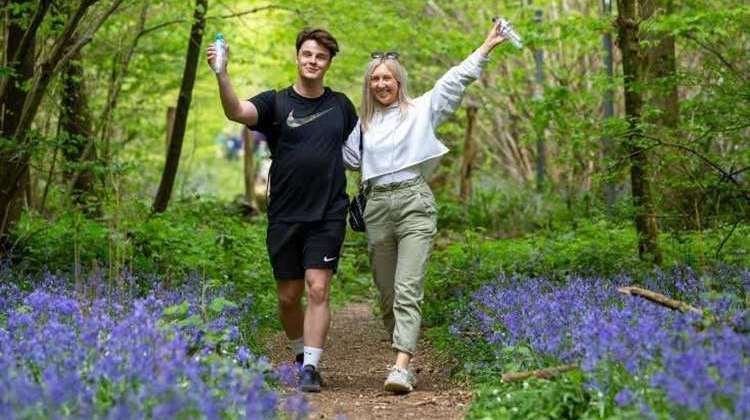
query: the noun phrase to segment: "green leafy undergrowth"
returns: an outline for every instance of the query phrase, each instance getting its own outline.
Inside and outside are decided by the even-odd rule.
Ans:
[[[597,212],[592,203],[592,197],[586,196],[567,201],[558,194],[539,194],[536,190],[522,187],[512,183],[502,183],[491,188],[477,188],[471,196],[468,203],[462,203],[455,195],[446,190],[437,191],[438,217],[438,225],[441,230],[450,229],[456,230],[471,229],[481,229],[487,232],[509,236],[515,236],[522,233],[542,229],[553,229],[572,222],[577,218],[586,217]],[[493,184],[501,182],[493,179]]]
[[[425,284],[425,302],[423,306],[425,320],[432,325],[449,322],[451,314],[465,304],[466,297],[480,286],[494,279],[501,273],[512,275],[543,276],[561,280],[571,274],[606,276],[625,273],[637,276],[651,271],[652,267],[645,264],[638,257],[636,232],[632,226],[615,224],[604,220],[594,221],[579,221],[576,227],[565,230],[543,231],[517,238],[497,239],[487,237],[480,231],[468,230],[460,234],[445,232],[452,240],[447,246],[435,250],[429,264]],[[750,266],[750,225],[740,225],[729,235],[731,227],[695,232],[663,233],[659,239],[664,258],[663,269],[687,265],[697,269],[723,264],[734,266]]]
[[[467,417],[484,419],[526,418],[638,418],[642,415],[635,407],[617,407],[611,402],[612,396],[599,394],[585,385],[585,379],[579,371],[568,372],[550,380],[531,379],[517,383],[503,383],[500,379],[503,372],[531,370],[543,366],[556,366],[560,361],[543,360],[526,346],[506,347],[500,352],[470,331],[462,331],[452,328],[451,324],[472,304],[469,299],[473,291],[501,275],[537,276],[562,281],[570,274],[579,274],[608,277],[624,273],[637,279],[653,270],[638,259],[636,235],[633,227],[612,224],[606,221],[578,222],[577,228],[564,231],[548,231],[513,239],[492,239],[470,230],[457,236],[453,233],[454,242],[435,250],[428,269],[423,314],[428,328],[426,336],[452,367],[455,378],[469,382],[474,390],[474,398]],[[664,270],[679,266],[692,266],[707,273],[724,265],[746,267],[750,261],[750,226],[740,225],[729,235],[732,227],[700,232],[665,233],[659,237],[664,257]],[[717,285],[717,290],[731,288],[730,285]],[[656,395],[651,399],[658,402],[662,396]]]
[[[592,397],[583,385],[583,376],[578,372],[569,372],[551,380],[545,380],[533,378],[522,382],[504,383],[500,380],[503,372],[523,370],[527,367],[539,363],[534,354],[527,347],[506,348],[504,354],[498,356],[494,352],[494,347],[478,337],[454,336],[445,325],[426,330],[426,336],[440,354],[451,359],[449,363],[454,367],[452,372],[455,379],[470,383],[473,390],[473,400],[466,417],[470,419],[501,419],[524,418],[561,419],[579,418],[585,413],[592,414],[596,412],[596,406],[592,401]]]
[[[13,269],[19,278],[38,275],[44,272],[60,273],[71,279],[89,276],[98,271],[106,282],[126,273],[132,273],[137,280],[140,293],[144,294],[158,283],[175,286],[192,276],[197,276],[209,287],[231,286],[233,296],[240,300],[251,294],[253,314],[260,326],[278,327],[276,312],[276,288],[265,245],[267,221],[264,216],[247,219],[238,209],[227,203],[208,199],[176,200],[163,214],[150,215],[145,205],[132,204],[127,217],[114,224],[112,216],[94,220],[72,211],[52,220],[30,213],[25,215],[14,231],[15,250]],[[338,273],[334,278],[331,289],[331,298],[334,305],[342,304],[353,296],[368,294],[371,283],[366,255],[366,239],[364,235],[348,232]]]
[[[593,408],[590,404],[590,396],[583,388],[583,379],[581,374],[573,372],[562,376],[551,381],[536,378],[517,383],[486,382],[479,385],[474,394],[474,400],[467,415],[467,419],[513,419],[517,418],[538,419],[571,419],[580,418]]]

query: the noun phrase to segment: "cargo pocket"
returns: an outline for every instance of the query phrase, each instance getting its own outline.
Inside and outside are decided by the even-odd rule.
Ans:
[[[431,191],[427,190],[427,191],[420,190],[418,194],[419,200],[421,203],[424,211],[429,215],[437,215],[437,209],[435,200],[434,196]]]

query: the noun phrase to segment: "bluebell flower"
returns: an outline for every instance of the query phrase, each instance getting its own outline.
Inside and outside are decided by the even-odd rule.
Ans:
[[[154,417],[197,416],[208,419],[230,417],[267,418],[277,416],[277,395],[265,383],[271,379],[246,348],[240,345],[236,317],[223,316],[209,322],[205,328],[218,327],[229,347],[238,349],[237,358],[245,360],[246,368],[241,368],[230,358],[224,357],[211,348],[204,347],[193,357],[188,351],[198,332],[160,323],[161,312],[168,302],[181,302],[183,297],[190,296],[193,306],[202,294],[184,290],[174,293],[165,290],[138,300],[132,292],[117,293],[100,282],[96,285],[93,299],[86,297],[81,300],[75,296],[88,296],[80,287],[71,290],[64,278],[47,275],[33,291],[23,292],[0,280],[0,304],[6,317],[0,325],[0,411],[5,415],[40,409],[46,418],[75,417],[144,418],[147,412]],[[111,405],[96,408],[96,400],[104,388]]]
[[[746,311],[738,299],[726,294],[717,296],[708,292],[705,278],[686,268],[663,272],[658,271],[644,281],[647,287],[706,308],[717,317],[731,321],[728,326],[719,324],[703,330],[698,329],[700,315],[673,311],[642,299],[620,295],[616,289],[619,285],[632,284],[628,276],[617,276],[613,279],[570,277],[564,282],[554,283],[544,278],[521,278],[501,276],[494,282],[486,284],[474,293],[468,311],[461,314],[466,320],[457,319],[453,325],[459,336],[462,329],[476,328],[488,343],[498,346],[497,355],[504,346],[526,345],[546,359],[579,363],[588,376],[586,385],[603,392],[611,392],[618,403],[632,400],[631,389],[617,389],[620,380],[613,373],[621,371],[629,375],[633,384],[642,387],[654,387],[662,391],[675,409],[706,415],[720,413],[727,401],[735,406],[734,416],[747,413],[750,370],[750,337],[740,326],[744,325]],[[743,289],[737,293],[747,293],[750,276],[745,269],[742,273]],[[648,408],[643,415],[654,417]]]
[[[298,393],[291,396],[287,397],[284,403],[284,409],[291,419],[297,420],[301,420],[306,419],[309,412],[310,408],[308,401],[304,397],[304,396]]]
[[[619,391],[615,397],[615,401],[619,407],[626,406],[631,404],[634,400],[634,396],[631,390],[627,388],[624,388]]]

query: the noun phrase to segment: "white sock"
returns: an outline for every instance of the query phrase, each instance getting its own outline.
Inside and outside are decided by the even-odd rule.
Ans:
[[[300,338],[294,339],[290,339],[289,342],[291,348],[293,352],[294,356],[305,353],[304,352],[304,345],[303,336],[298,337]]]
[[[311,365],[317,369],[317,366],[319,362],[323,349],[319,348],[304,346],[304,359],[303,366]]]

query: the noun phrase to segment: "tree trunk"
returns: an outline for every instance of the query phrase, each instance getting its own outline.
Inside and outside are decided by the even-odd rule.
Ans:
[[[643,90],[646,94],[645,100],[652,110],[646,120],[653,129],[646,133],[658,138],[680,141],[685,136],[678,131],[680,116],[675,49],[675,38],[667,31],[650,31],[643,36],[650,42],[645,54],[645,73],[648,78],[648,83]],[[684,222],[693,228],[702,229],[701,223],[703,206],[695,203],[703,201],[704,192],[689,186],[677,186],[664,190],[664,210],[682,213]],[[641,0],[644,18],[669,16],[673,8],[672,0]],[[656,165],[654,179],[677,179],[687,176],[679,167],[680,165]],[[661,158],[667,152],[659,150],[654,153]],[[683,152],[679,152],[675,155],[685,157]],[[672,158],[676,157],[673,153]]]
[[[614,116],[614,91],[612,87],[614,74],[613,61],[613,49],[612,36],[609,30],[603,36],[603,40],[604,57],[608,86],[604,94],[603,107],[603,116],[605,121]],[[607,178],[604,182],[604,189],[605,199],[608,211],[612,212],[617,197],[615,181]],[[606,133],[602,139],[602,160],[605,162],[613,156],[614,150],[612,139]],[[611,14],[611,0],[602,0],[603,15],[609,19]]]
[[[28,166],[21,166],[18,157],[18,146],[12,139],[20,120],[20,113],[27,95],[22,86],[33,77],[35,50],[34,36],[27,35],[25,43],[25,49],[21,50],[26,30],[22,27],[20,21],[25,17],[21,16],[14,17],[7,16],[3,63],[14,70],[15,74],[7,76],[0,103],[0,142],[4,145],[0,149],[0,250],[4,249],[8,231],[19,218],[23,207],[23,200],[29,173]],[[11,2],[11,6],[23,7],[29,0],[16,0]]]
[[[546,168],[546,121],[544,121],[542,126],[541,123],[536,129],[537,133],[536,148],[537,159],[536,160],[536,176],[537,190],[541,192],[544,189]],[[544,52],[540,47],[534,50],[535,68],[535,88],[534,93],[535,99],[539,101],[543,100],[544,94]],[[538,8],[535,12],[535,21],[537,25],[541,27],[542,19],[542,10]],[[542,114],[542,119],[546,120],[546,116]]]
[[[65,68],[62,75],[63,90],[62,107],[60,116],[61,128],[65,137],[62,150],[68,166],[64,172],[65,178],[70,180],[70,191],[73,201],[91,214],[96,214],[96,207],[88,208],[87,205],[96,198],[93,193],[95,177],[91,166],[96,160],[96,149],[93,137],[91,117],[88,107],[80,52],[77,52]]]
[[[644,78],[643,68],[644,58],[639,43],[639,24],[642,17],[638,13],[639,8],[638,0],[618,0],[619,15],[617,20],[618,30],[618,40],[622,55],[625,96],[625,112],[629,127],[626,147],[630,157],[631,169],[631,185],[633,202],[635,213],[635,224],[638,236],[639,255],[643,260],[660,264],[661,256],[657,241],[658,233],[654,212],[654,206],[651,194],[651,182],[647,152],[642,143],[641,119],[643,106],[643,98],[639,88]]]
[[[655,43],[653,47],[647,49],[645,68],[649,81],[655,88],[649,90],[653,92],[649,100],[660,112],[653,122],[663,127],[676,128],[679,120],[679,102],[677,85],[675,81],[676,72],[675,39],[668,33],[649,34],[647,39]],[[643,19],[651,18],[655,13],[666,14],[671,13],[673,8],[672,0],[641,0],[642,6]]]
[[[141,11],[138,22],[135,29],[135,35],[124,54],[119,52],[113,57],[111,78],[107,93],[107,99],[99,117],[96,122],[96,133],[102,147],[102,151],[100,159],[105,166],[109,167],[111,160],[111,132],[112,120],[122,87],[124,79],[127,75],[129,66],[135,52],[139,40],[142,36],[148,14],[149,2],[144,2]]]
[[[152,208],[153,212],[160,213],[166,210],[176,178],[189,109],[192,97],[192,91],[194,85],[205,23],[205,14],[208,7],[208,0],[196,0],[194,19],[189,40],[185,67],[177,105],[174,125],[171,136],[166,161],[161,180]]]
[[[107,11],[101,14],[87,29],[81,38],[74,37],[88,9],[100,0],[87,0],[79,4],[75,11],[67,20],[61,34],[55,41],[51,51],[41,64],[34,69],[32,86],[23,102],[17,124],[13,132],[4,130],[7,146],[0,148],[5,151],[0,154],[0,241],[6,237],[9,227],[17,221],[21,213],[15,210],[18,197],[23,195],[28,173],[29,161],[34,144],[30,142],[27,135],[49,84],[54,76],[69,59],[87,43],[105,20],[119,7],[123,0],[114,0]],[[40,13],[38,8],[32,24],[22,37],[24,45],[35,39],[37,26],[34,26]],[[4,97],[9,86],[4,85],[0,91],[0,97]],[[29,55],[28,49],[18,53]],[[43,0],[42,5],[50,2]]]
[[[460,200],[464,203],[468,202],[472,192],[472,186],[471,177],[477,152],[476,144],[473,133],[476,119],[477,109],[476,105],[470,103],[466,108],[467,124],[465,134],[462,162],[460,176]]]
[[[24,10],[24,5],[29,3],[29,0],[5,0],[1,5],[6,12],[5,21],[8,32],[4,38],[7,44],[9,34],[14,32],[13,37],[15,38],[12,45],[8,44],[6,50],[6,55],[4,55],[4,64],[12,70],[18,71],[17,65],[24,65],[24,57],[33,56],[36,42],[35,41],[37,31],[49,9],[52,0],[41,0],[37,6],[28,27],[24,29],[18,22],[26,19],[28,16],[11,16],[12,10]],[[11,77],[0,78],[0,104],[4,103],[8,86],[16,82],[17,78]],[[6,2],[10,2],[10,7],[5,8]]]
[[[166,113],[166,126],[165,149],[165,155],[169,152],[169,148],[170,142],[172,135],[175,121],[176,109],[174,106],[168,106]]]

